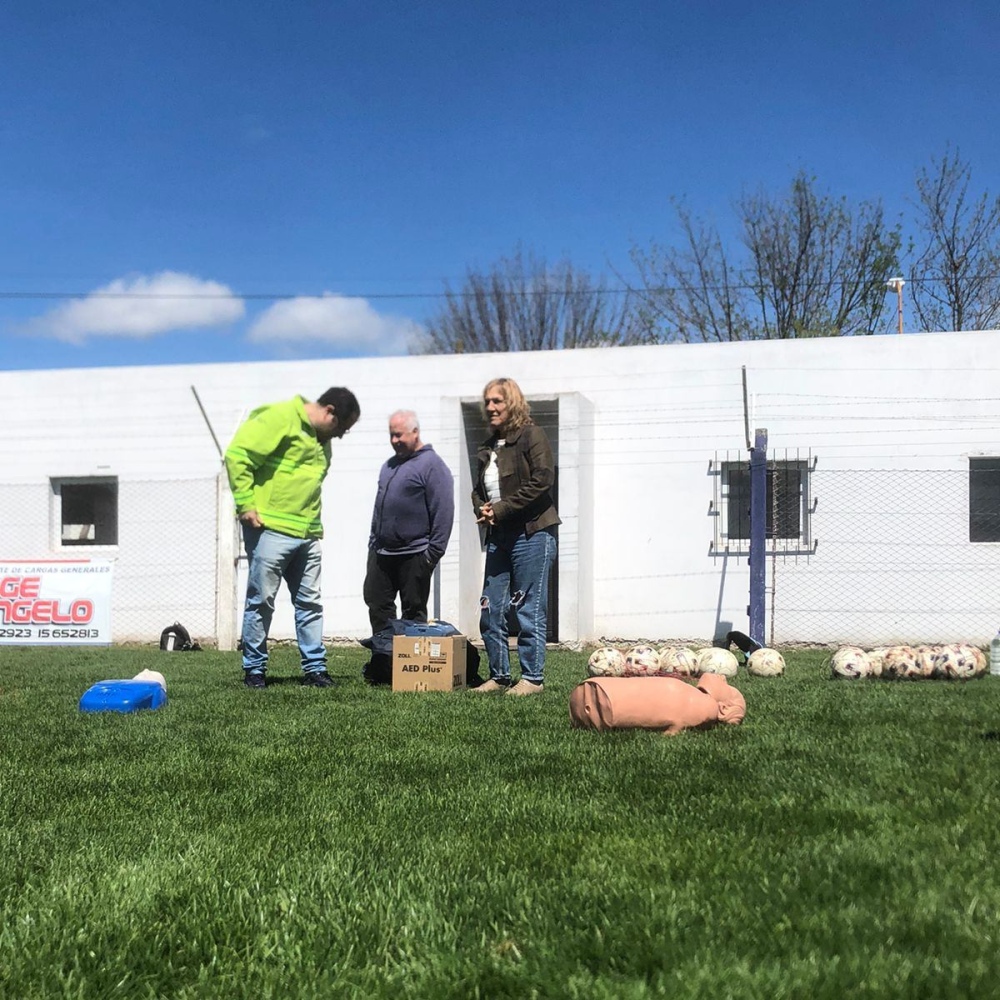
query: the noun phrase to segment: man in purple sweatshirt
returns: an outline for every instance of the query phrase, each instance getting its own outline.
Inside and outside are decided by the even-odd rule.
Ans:
[[[396,598],[398,594],[401,607],[400,618],[426,622],[431,578],[435,567],[445,552],[452,530],[454,514],[454,490],[452,473],[430,444],[422,443],[418,419],[414,411],[400,410],[389,417],[389,436],[394,455],[381,466],[372,519],[367,566],[363,595],[368,607],[373,636],[385,628],[396,616]]]

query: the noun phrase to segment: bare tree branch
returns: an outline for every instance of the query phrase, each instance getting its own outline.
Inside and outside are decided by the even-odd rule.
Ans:
[[[913,310],[918,323],[925,330],[974,330],[995,328],[1000,320],[1000,197],[992,198],[985,192],[977,198],[970,194],[971,168],[955,150],[932,162],[931,170],[924,169],[916,176],[918,223],[922,233],[921,248],[913,266],[911,278]]]
[[[897,267],[901,239],[898,227],[887,227],[880,203],[864,202],[854,210],[815,191],[812,180],[799,173],[785,198],[775,198],[762,192],[745,196],[735,205],[744,254],[738,263],[724,247],[716,230],[695,220],[683,206],[676,206],[683,241],[679,248],[653,246],[647,251],[633,250],[632,259],[639,273],[641,287],[635,290],[640,304],[640,316],[661,340],[672,341],[720,341],[865,334],[877,331],[885,305],[885,281]]]
[[[881,204],[863,201],[853,212],[844,199],[837,201],[816,192],[812,180],[801,173],[794,178],[789,196],[781,201],[762,194],[744,197],[739,205],[745,245],[751,257],[750,279],[760,311],[759,322],[767,337],[784,338],[870,334],[877,331],[885,305],[885,283],[897,266],[901,240],[899,228],[887,228]]]
[[[420,353],[452,353],[528,351],[643,343],[649,338],[635,313],[630,296],[607,289],[565,260],[552,266],[518,249],[511,257],[503,258],[485,271],[469,269],[462,291],[446,289],[444,306],[427,322],[425,338],[416,350]]]

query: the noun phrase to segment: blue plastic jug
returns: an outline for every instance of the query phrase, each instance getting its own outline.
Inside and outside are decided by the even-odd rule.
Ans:
[[[144,680],[124,679],[117,679],[99,682],[90,687],[80,699],[79,707],[81,711],[90,712],[111,711],[129,713],[147,709],[157,709],[167,702],[166,692],[160,684]]]

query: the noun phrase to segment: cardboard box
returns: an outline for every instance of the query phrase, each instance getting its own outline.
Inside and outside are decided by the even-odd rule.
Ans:
[[[460,690],[466,688],[467,652],[467,639],[464,635],[438,636],[406,636],[398,635],[393,637],[392,691],[447,691]]]

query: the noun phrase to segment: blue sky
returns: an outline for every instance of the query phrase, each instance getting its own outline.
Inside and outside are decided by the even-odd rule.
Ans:
[[[733,201],[748,189],[782,190],[800,168],[816,176],[820,188],[853,200],[880,197],[893,215],[908,212],[915,174],[952,144],[973,167],[973,188],[998,193],[1000,21],[993,4],[884,3],[670,2],[380,2],[223,0],[201,3],[6,0],[0,7],[0,369],[401,354],[446,285],[459,288],[468,267],[488,265],[520,246],[552,261],[566,257],[597,275],[628,271],[630,247],[677,238],[670,197],[683,198],[695,214],[727,230]]]

